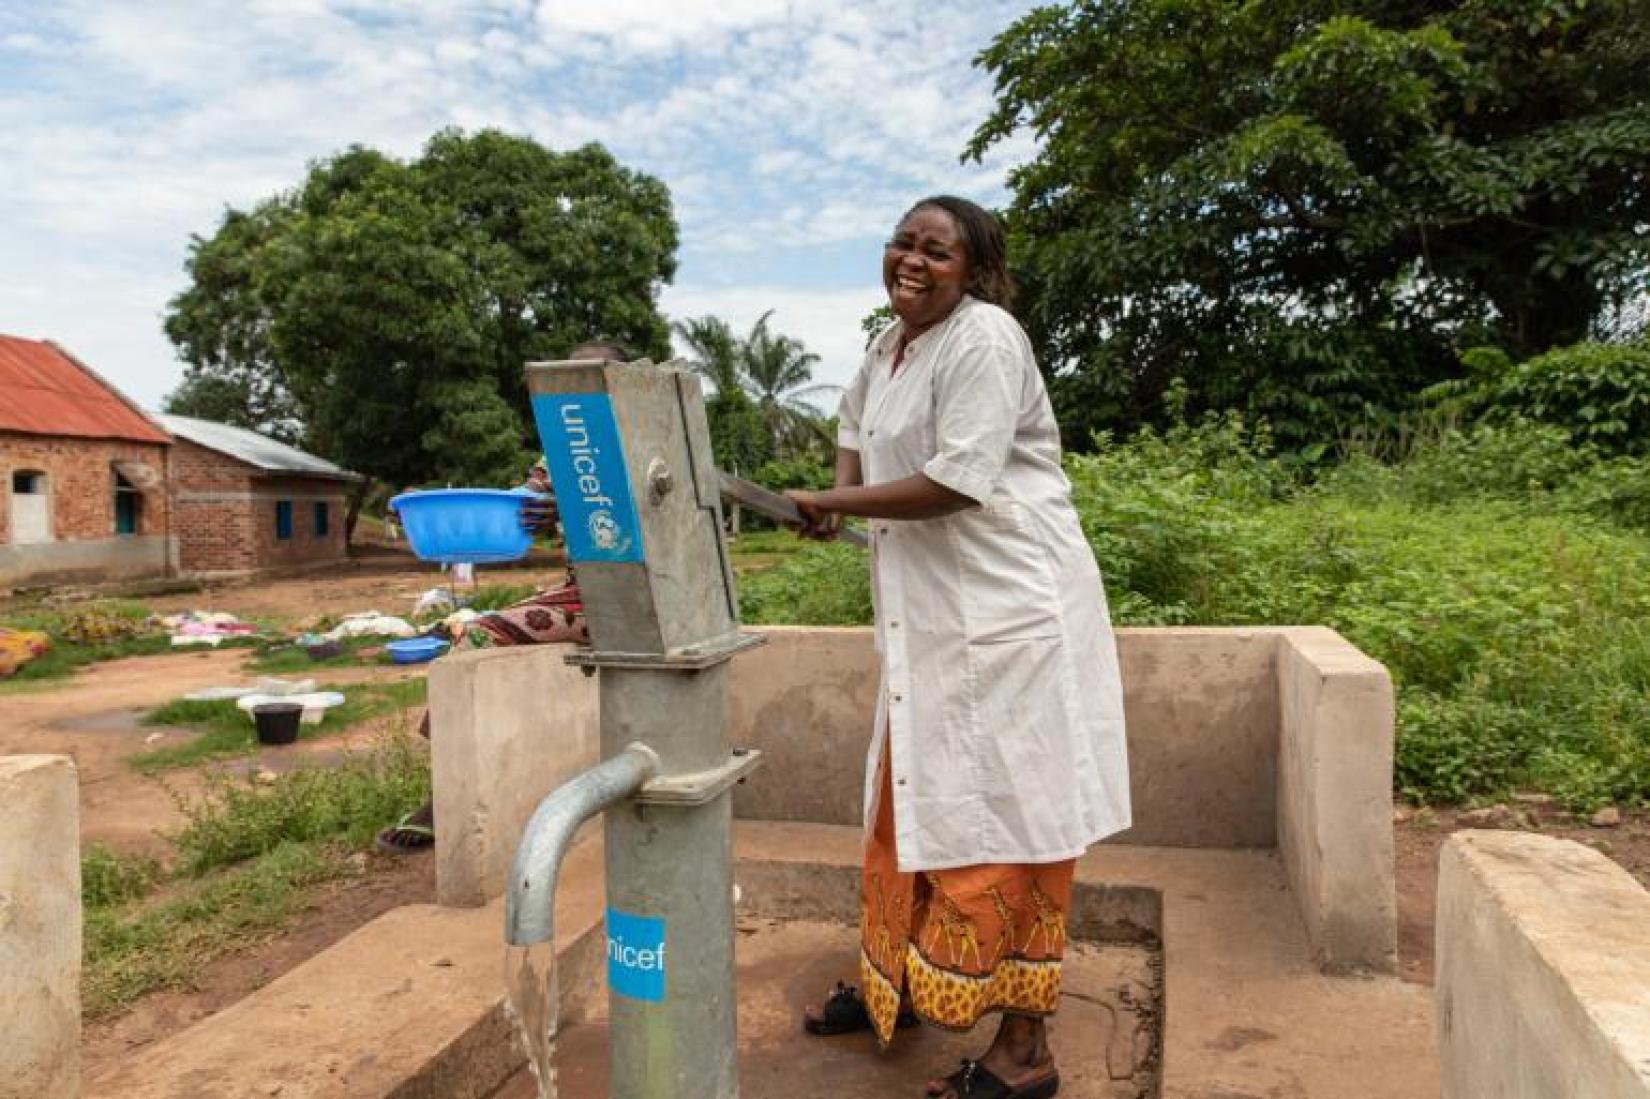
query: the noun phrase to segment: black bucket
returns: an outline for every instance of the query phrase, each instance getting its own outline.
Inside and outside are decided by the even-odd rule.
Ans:
[[[282,703],[266,703],[255,706],[253,712],[258,742],[268,745],[288,745],[296,742],[303,711],[301,703],[286,702]]]

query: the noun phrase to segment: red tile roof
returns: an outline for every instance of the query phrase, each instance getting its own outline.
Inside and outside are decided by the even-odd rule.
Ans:
[[[0,335],[0,430],[32,434],[119,439],[167,444],[171,438],[114,388],[55,344]]]

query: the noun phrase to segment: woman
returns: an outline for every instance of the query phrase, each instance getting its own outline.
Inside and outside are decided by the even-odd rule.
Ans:
[[[868,517],[881,687],[866,782],[867,842],[862,880],[862,996],[843,985],[805,1025],[825,1035],[870,1026],[886,1044],[896,1027],[920,1020],[951,1029],[968,1029],[990,1012],[1003,1018],[986,1054],[928,1087],[927,1095],[966,1099],[1047,1099],[1060,1085],[1044,1024],[1055,1008],[1075,859],[1087,846],[1130,824],[1120,680],[1099,571],[1081,530],[1061,467],[1057,425],[1026,336],[1007,310],[1012,295],[1002,230],[992,215],[967,200],[941,195],[920,201],[903,217],[883,256],[883,280],[896,321],[875,339],[841,402],[835,489],[789,494],[804,515],[804,535],[827,536],[845,515]]]

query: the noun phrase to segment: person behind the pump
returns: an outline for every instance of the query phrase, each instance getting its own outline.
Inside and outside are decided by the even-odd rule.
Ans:
[[[563,585],[541,591],[511,606],[481,615],[467,624],[456,623],[446,629],[455,649],[554,643],[588,643],[588,632],[574,570],[569,563]],[[533,464],[522,487],[528,490],[521,506],[521,525],[535,535],[554,536],[559,515],[545,461],[541,458]],[[427,802],[378,834],[378,846],[386,851],[399,852],[427,847],[434,843],[434,803]],[[567,358],[626,361],[632,358],[626,348],[610,340],[583,342],[572,349]],[[420,733],[428,739],[433,733],[428,710],[420,723]]]
[[[924,1021],[949,1029],[970,1029],[987,1014],[1002,1013],[995,1039],[981,1058],[928,1085],[926,1095],[966,1099],[1048,1099],[1060,1085],[1044,1022],[1058,1007],[1060,966],[1076,859],[1085,848],[1131,823],[1120,680],[1099,570],[1081,529],[1061,467],[1058,428],[1027,338],[1007,309],[1013,301],[1002,230],[992,215],[967,200],[937,195],[907,211],[884,251],[881,275],[896,319],[876,337],[841,401],[835,488],[788,493],[803,515],[805,535],[830,536],[844,515],[868,517],[877,645],[883,674],[867,771],[860,989],[840,983],[819,1010],[808,1009],[804,1025],[816,1035],[871,1028],[885,1045],[898,1027]]]

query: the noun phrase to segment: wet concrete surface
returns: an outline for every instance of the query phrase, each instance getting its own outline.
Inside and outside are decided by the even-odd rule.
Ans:
[[[954,1070],[961,1058],[982,1054],[996,1028],[990,1017],[969,1034],[953,1034],[927,1027],[899,1032],[889,1050],[880,1051],[870,1033],[823,1039],[807,1036],[799,1026],[804,1005],[818,1003],[839,978],[857,982],[858,937],[855,928],[837,923],[741,918],[738,945],[740,1088],[742,1099],[879,1099],[923,1096],[925,1082]],[[1156,1095],[1162,1009],[1161,956],[1144,946],[1078,943],[1068,948],[1061,1009],[1049,1027],[1060,1074],[1062,1099],[1148,1099]],[[605,1001],[598,997],[597,1017],[563,1027],[556,1051],[560,1099],[601,1099],[609,1095],[608,1052]],[[494,1099],[536,1099],[536,1086],[524,1068],[495,1094]]]

